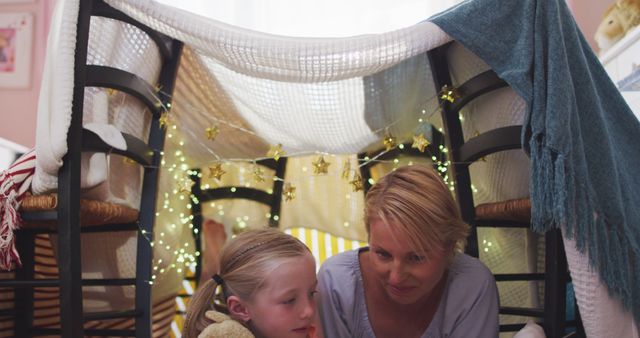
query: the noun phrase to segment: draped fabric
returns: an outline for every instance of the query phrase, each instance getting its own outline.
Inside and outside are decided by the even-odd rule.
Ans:
[[[20,259],[15,244],[14,231],[18,229],[20,225],[20,217],[17,211],[23,198],[29,190],[35,169],[35,149],[31,149],[14,162],[7,170],[0,172],[0,270],[7,270],[11,269],[16,265],[21,266]]]

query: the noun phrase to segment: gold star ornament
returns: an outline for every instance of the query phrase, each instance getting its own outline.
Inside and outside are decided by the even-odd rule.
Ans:
[[[220,131],[218,126],[214,125],[205,129],[207,139],[214,141],[217,136],[219,132]]]
[[[284,156],[285,155],[285,151],[282,149],[282,145],[280,144],[275,145],[277,146],[271,146],[268,152],[267,153],[267,157],[273,158],[276,161],[278,161],[280,157]]]
[[[349,182],[352,186],[353,192],[356,192],[364,189],[364,186],[362,178],[359,174],[355,174],[353,180]]]
[[[216,180],[220,180],[222,176],[227,172],[222,169],[222,164],[216,164],[212,166],[209,166],[209,178],[215,178]]]
[[[253,177],[256,182],[264,182],[265,180],[264,174],[264,170],[258,166],[256,164],[253,169]]]
[[[384,138],[383,140],[383,144],[384,144],[386,150],[388,151],[392,149],[396,146],[396,138],[389,133],[387,133]]]
[[[423,133],[421,133],[421,134],[413,136],[413,141],[412,148],[418,149],[420,152],[424,152],[426,147],[429,146],[430,142],[425,138]]]
[[[319,156],[319,158],[314,162],[312,162],[314,174],[327,174],[328,172],[328,168],[331,163],[325,161],[323,157],[324,156]]]
[[[165,112],[162,112],[159,118],[159,124],[161,128],[166,128],[166,127],[168,123],[169,115],[168,111],[163,111]]]
[[[342,171],[341,176],[343,179],[348,180],[351,170],[351,163],[348,159],[344,164]]]
[[[179,193],[184,193],[186,192],[191,193],[191,190],[195,182],[188,177],[185,177],[178,181],[178,189]]]
[[[443,86],[439,94],[440,99],[453,103],[454,101],[460,97],[458,90],[454,87],[449,87],[448,85],[444,85],[446,86]]]
[[[285,201],[289,201],[293,200],[296,196],[296,187],[292,185],[289,183],[285,183],[283,188],[283,192],[282,193],[285,199]]]

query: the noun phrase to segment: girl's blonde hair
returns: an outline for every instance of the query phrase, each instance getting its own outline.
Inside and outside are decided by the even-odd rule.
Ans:
[[[311,253],[306,245],[299,240],[276,229],[262,229],[243,232],[223,246],[220,262],[220,271],[218,275],[222,280],[222,289],[225,303],[229,296],[234,295],[245,301],[250,301],[263,284],[268,275],[287,259],[298,257]],[[215,280],[210,279],[201,286],[191,299],[186,316],[183,332],[183,336],[187,338],[196,338],[201,331],[213,322],[205,317],[205,311],[214,310],[214,299],[218,285]]]
[[[388,226],[396,227],[400,230],[410,239],[412,248],[427,255],[436,250],[446,251],[453,247],[461,252],[466,242],[466,238],[469,232],[469,226],[462,220],[459,209],[449,189],[435,170],[428,166],[422,165],[412,165],[399,168],[382,177],[368,192],[365,199],[365,225],[368,234],[371,222],[378,219]],[[451,250],[449,258],[453,257],[455,250]]]

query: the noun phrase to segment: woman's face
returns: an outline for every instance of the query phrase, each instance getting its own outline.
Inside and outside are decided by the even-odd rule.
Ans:
[[[309,254],[286,260],[268,275],[264,285],[256,294],[247,307],[251,317],[250,325],[256,337],[275,338],[303,338],[309,336],[315,315],[315,296],[317,283],[314,258]]]
[[[370,223],[369,241],[370,249],[370,261],[376,277],[389,299],[395,303],[407,305],[427,300],[435,287],[444,275],[447,265],[447,256],[444,251],[435,250],[426,258],[424,252],[415,252],[411,247],[411,242],[407,236],[392,224],[388,225],[377,219]]]

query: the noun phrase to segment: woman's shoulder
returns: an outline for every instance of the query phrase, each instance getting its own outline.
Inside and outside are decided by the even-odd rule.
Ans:
[[[336,286],[356,283],[361,277],[358,254],[363,249],[357,249],[340,253],[325,260],[318,272],[318,279],[320,283],[329,284]]]
[[[492,294],[497,291],[494,277],[491,272],[479,259],[460,253],[455,257],[453,262],[449,269],[449,291],[464,294],[469,297],[473,294]]]
[[[359,270],[359,266],[358,255],[363,249],[362,247],[361,249],[357,249],[343,252],[332,256],[326,259],[320,268],[320,272],[327,271],[354,270]]]
[[[479,259],[475,258],[463,253],[460,253],[456,255],[450,267],[450,273],[459,276],[464,276],[465,278],[473,276],[480,278],[488,278],[493,279],[493,276],[491,272]]]

